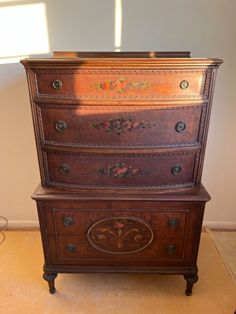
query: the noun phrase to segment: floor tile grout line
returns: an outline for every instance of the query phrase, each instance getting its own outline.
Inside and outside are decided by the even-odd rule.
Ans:
[[[231,269],[230,267],[226,261],[222,253],[216,243],[217,241],[214,236],[213,232],[209,227],[205,227],[206,232],[210,235],[210,238],[214,245],[214,246],[216,249],[226,270],[226,271],[230,278],[234,283],[236,286],[236,277],[234,273]],[[215,231],[218,232],[228,232],[226,231]]]

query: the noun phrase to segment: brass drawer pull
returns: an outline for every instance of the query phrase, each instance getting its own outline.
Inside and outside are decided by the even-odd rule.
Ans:
[[[183,80],[182,82],[181,80],[180,87],[180,88],[184,90],[188,88],[189,86],[189,82],[187,80]]]
[[[169,244],[171,245],[167,245],[166,248],[166,253],[169,255],[171,255],[175,253],[176,251],[176,246],[173,244]]]
[[[175,128],[176,132],[181,132],[185,130],[186,128],[186,123],[181,121],[180,121],[176,123]]]
[[[71,253],[72,253],[76,251],[76,245],[74,244],[67,244],[66,246],[66,250]]]
[[[59,172],[64,175],[69,173],[71,168],[70,167],[70,166],[66,164],[63,164],[59,166]]]
[[[63,220],[63,225],[66,227],[71,226],[74,222],[74,221],[73,217],[71,217],[67,216],[69,217],[64,217]]]
[[[171,229],[175,229],[179,224],[179,220],[176,218],[170,218],[167,223],[168,225]]]
[[[67,127],[66,123],[64,123],[66,122],[62,120],[58,120],[54,125],[57,132],[63,132]]]
[[[62,82],[59,80],[54,80],[52,83],[52,87],[55,89],[60,89],[62,86]]]
[[[176,176],[180,174],[182,170],[182,169],[180,165],[174,165],[171,169],[171,173]]]

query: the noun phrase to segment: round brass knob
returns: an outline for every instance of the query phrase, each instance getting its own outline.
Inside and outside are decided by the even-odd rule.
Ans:
[[[71,253],[76,251],[76,245],[74,244],[69,244],[67,245],[66,246],[66,250]]]
[[[52,87],[55,89],[60,89],[62,86],[62,82],[59,80],[54,80],[52,83]]]
[[[177,175],[179,175],[180,174],[182,169],[180,165],[174,165],[171,169],[171,173],[176,176]]]
[[[180,86],[181,90],[182,88],[183,90],[188,88],[189,86],[189,82],[187,80],[182,80],[184,81],[181,81]]]
[[[63,225],[66,227],[71,226],[74,222],[74,221],[73,217],[71,217],[67,216],[69,217],[64,217],[63,220]]]
[[[70,166],[66,164],[63,164],[59,166],[59,172],[64,175],[64,174],[68,174],[69,173],[71,168],[70,167]]]
[[[58,120],[58,122],[57,120],[54,126],[57,132],[63,132],[67,127],[66,123],[64,123],[66,122],[62,120]]]
[[[169,244],[171,245],[167,245],[166,248],[166,253],[169,255],[171,255],[175,253],[176,251],[176,246],[173,244]]]
[[[167,225],[168,223],[168,225],[171,229],[175,229],[179,224],[179,220],[175,218],[170,218],[168,221]]]
[[[178,132],[181,132],[185,130],[186,128],[186,123],[182,121],[178,121],[180,122],[177,122],[175,126],[175,130]]]

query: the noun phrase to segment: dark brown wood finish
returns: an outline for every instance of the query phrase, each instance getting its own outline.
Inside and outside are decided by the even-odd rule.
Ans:
[[[58,104],[59,105],[45,104],[40,104],[37,108],[39,119],[39,124],[40,138],[42,143],[48,145],[78,147],[115,148],[139,148],[152,147],[161,148],[196,145],[202,141],[202,131],[206,116],[206,104],[172,107],[166,107],[162,106],[159,110],[154,106],[147,105],[137,107],[117,106],[115,108],[112,106],[77,106]]]
[[[192,150],[164,152],[127,154],[111,153],[102,154],[92,153],[78,153],[58,151],[48,151],[43,153],[45,167],[46,181],[43,185],[50,186],[59,186],[67,188],[75,188],[120,189],[166,189],[193,186],[196,182],[195,166],[199,150]]]
[[[209,195],[201,184],[202,171],[216,71],[222,61],[218,59],[208,59],[190,58],[190,52],[99,53],[91,52],[55,52],[52,59],[27,59],[22,61],[27,73],[42,185],[38,187],[33,196],[37,204],[45,260],[44,271],[44,278],[48,283],[50,292],[55,293],[54,283],[57,273],[90,272],[129,272],[182,274],[187,281],[186,295],[191,295],[193,284],[198,280],[196,264],[205,204],[209,199]]]
[[[98,52],[84,51],[80,52],[66,51],[55,51],[52,55],[56,58],[122,58],[155,58],[185,58],[190,57],[190,52],[186,51],[180,52],[163,52],[165,51],[157,52],[114,52]]]

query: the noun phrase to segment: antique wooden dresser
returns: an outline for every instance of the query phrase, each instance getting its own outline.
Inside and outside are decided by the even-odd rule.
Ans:
[[[218,59],[203,59],[190,58],[189,52],[160,53],[91,53],[55,52],[53,58],[43,59],[27,59],[22,61],[27,73],[41,178],[41,183],[32,196],[37,204],[45,261],[43,278],[48,281],[50,293],[55,293],[54,281],[58,273],[97,272],[116,272],[182,274],[187,281],[186,294],[191,296],[193,284],[198,280],[197,271],[197,258],[205,204],[209,199],[209,195],[201,184],[203,164],[216,71],[222,61]]]

